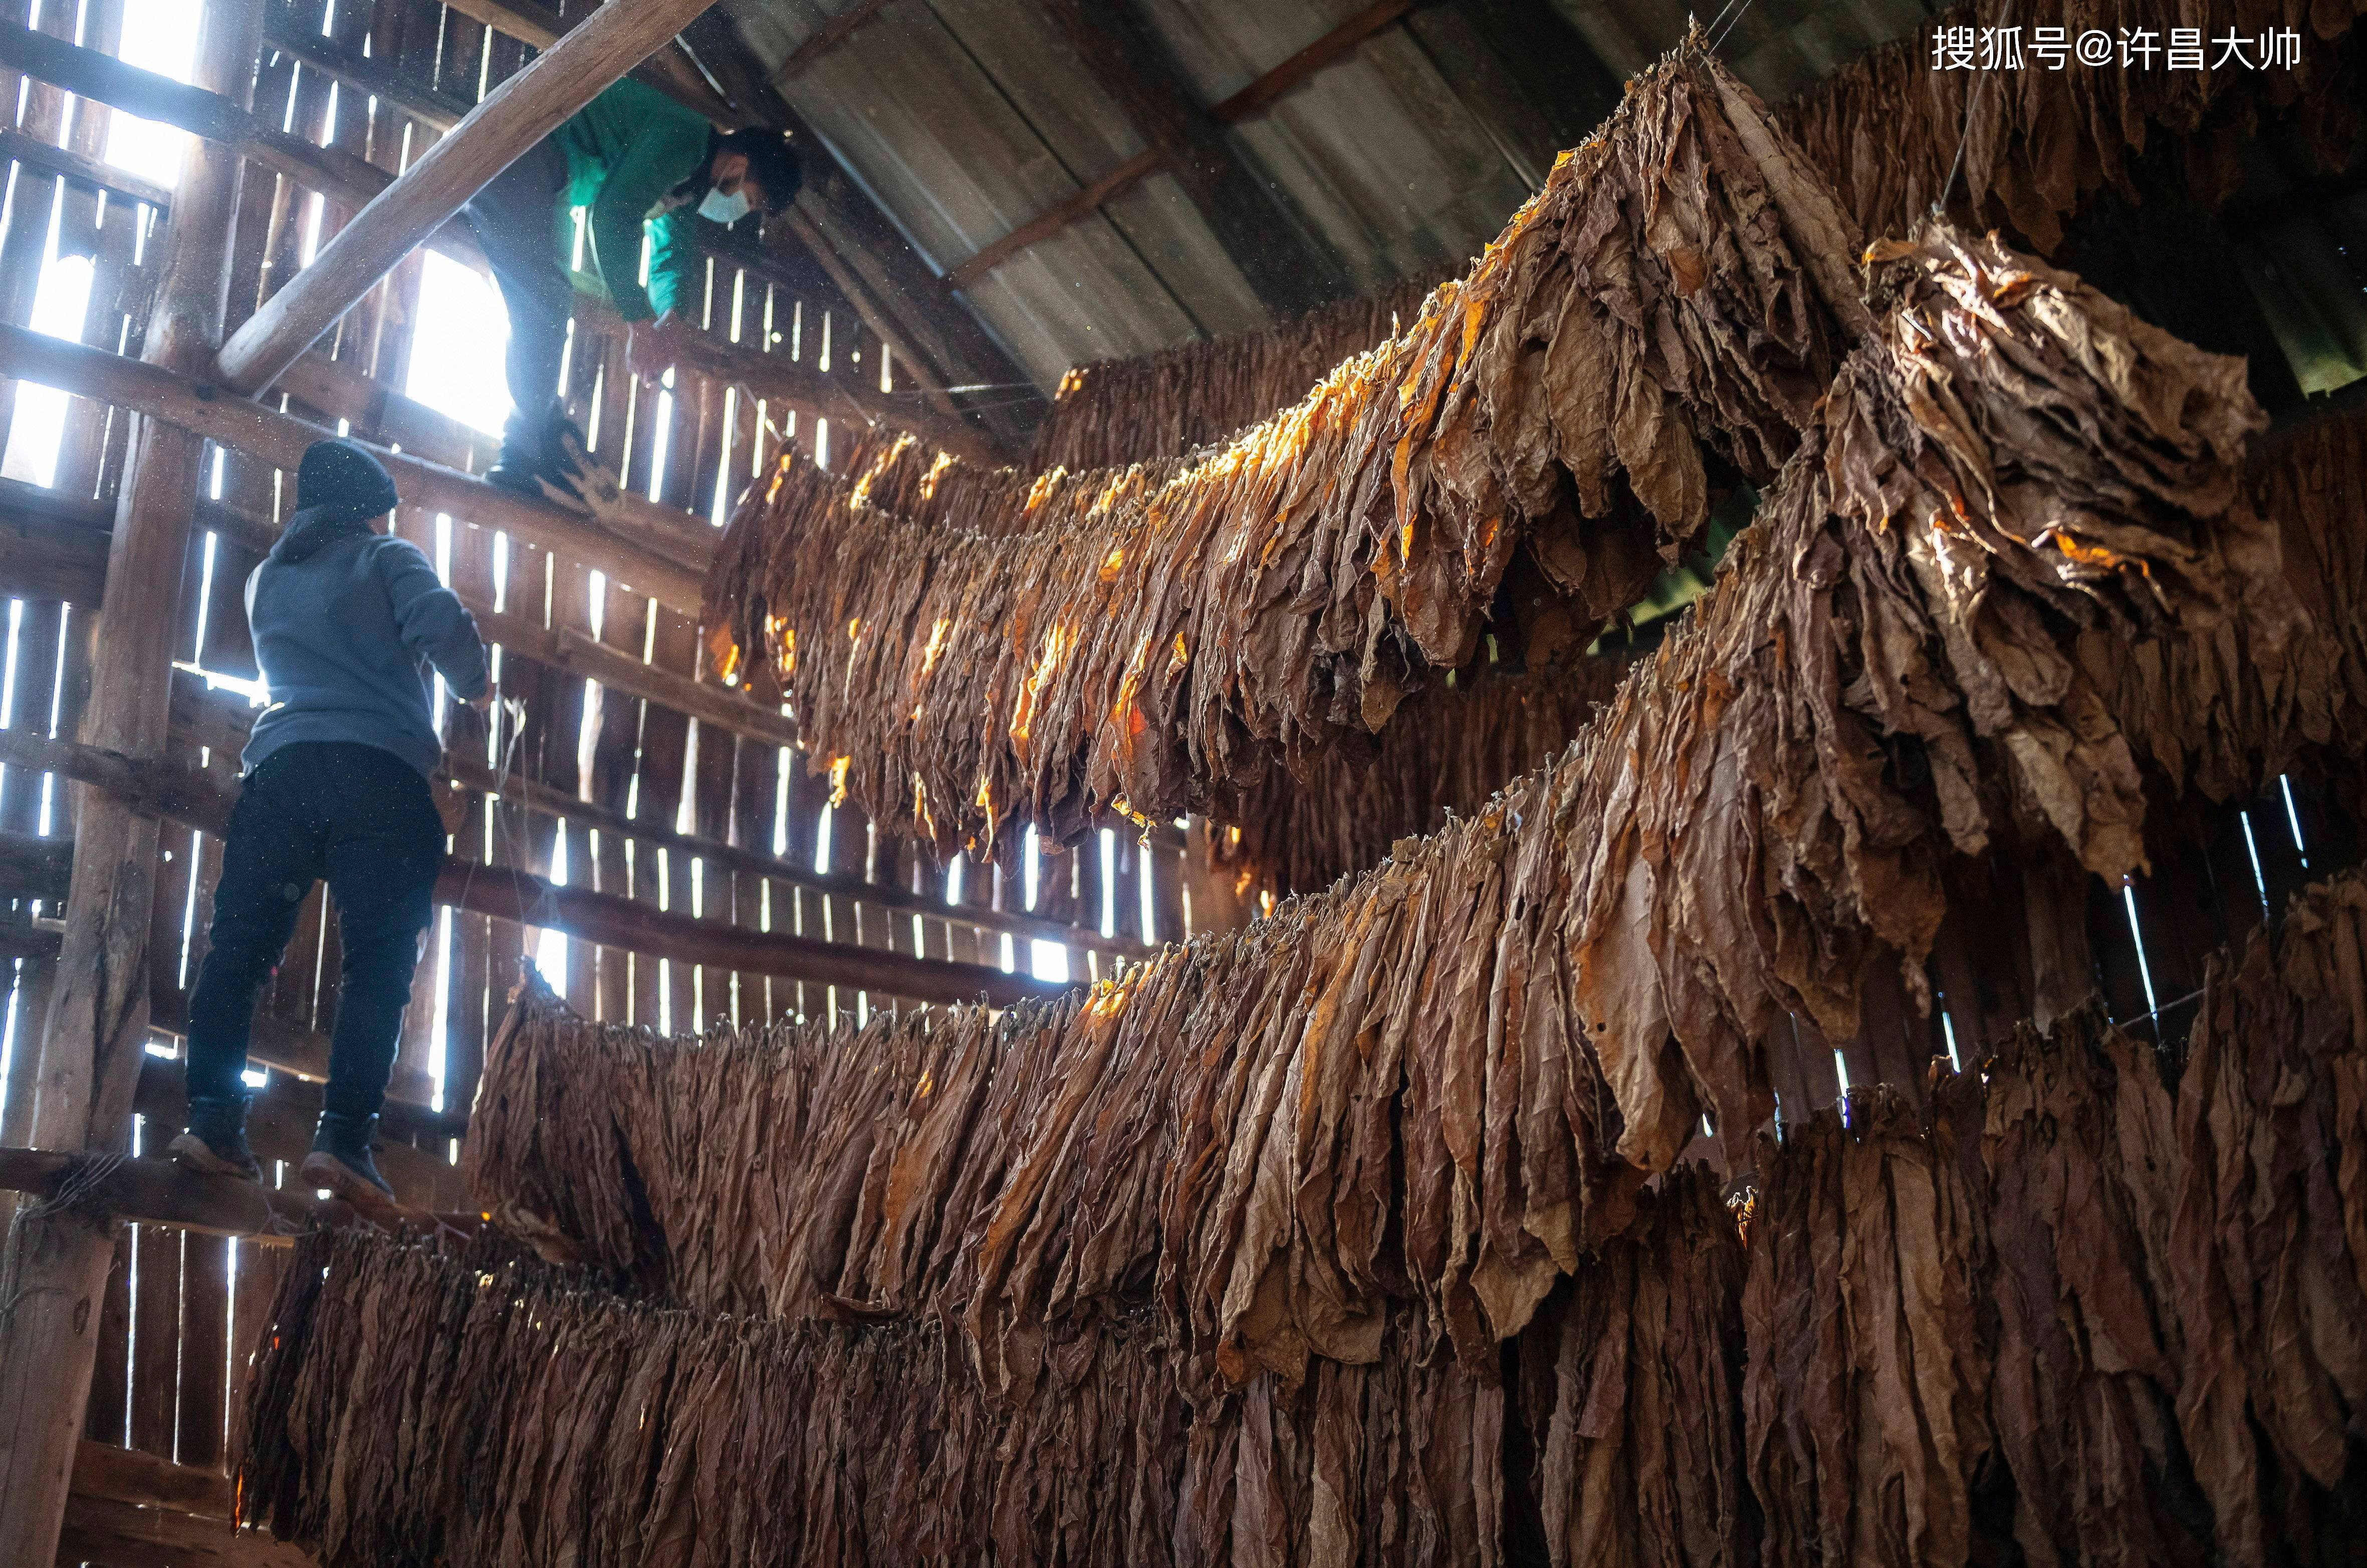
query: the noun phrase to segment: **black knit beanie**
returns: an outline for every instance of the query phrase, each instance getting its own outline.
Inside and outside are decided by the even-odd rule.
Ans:
[[[391,478],[373,455],[359,443],[342,437],[320,441],[308,447],[300,461],[298,478],[298,511],[320,513],[323,521],[349,521],[371,519],[394,510],[399,499]]]

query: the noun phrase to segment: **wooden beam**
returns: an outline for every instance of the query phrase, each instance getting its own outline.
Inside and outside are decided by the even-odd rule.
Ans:
[[[144,1508],[153,1508],[221,1521],[232,1518],[230,1478],[221,1472],[176,1464],[167,1459],[129,1449],[85,1440],[77,1448],[73,1472],[73,1488],[77,1495]]]
[[[249,395],[267,386],[389,271],[522,153],[535,146],[706,6],[709,0],[640,0],[634,5],[603,6],[493,92],[335,234],[311,264],[263,304],[224,344],[215,362],[219,379]]]
[[[56,1562],[65,1568],[91,1562],[106,1568],[148,1568],[154,1564],[170,1564],[172,1568],[317,1568],[311,1557],[296,1546],[253,1530],[232,1531],[226,1521],[199,1518],[77,1493],[68,1498]]]
[[[1411,7],[1411,0],[1376,0],[1211,108],[1213,118],[1233,125],[1263,112],[1326,67],[1348,54],[1367,39],[1402,17]]]
[[[490,601],[464,592],[461,596],[485,637],[538,663],[595,677],[608,690],[645,699],[730,732],[778,745],[798,745],[794,721],[745,696],[741,689],[691,679],[638,660],[624,652],[495,610]],[[0,480],[0,593],[96,607],[103,591],[111,510],[106,502],[9,480]],[[266,554],[278,536],[277,525],[221,502],[199,501],[195,516],[199,526],[215,530],[254,554]]]
[[[103,53],[64,42],[12,22],[0,21],[0,63],[71,93],[142,118],[170,125],[218,144],[348,207],[363,208],[391,177],[354,154],[318,145],[268,125],[223,95],[132,66]]]
[[[1348,291],[1347,271],[1274,183],[1251,165],[1240,144],[1196,99],[1188,79],[1161,38],[1131,6],[1093,0],[1036,0],[1056,30],[1080,57],[1091,75],[1158,153],[1267,311],[1279,317],[1298,315]]]
[[[175,820],[215,833],[223,830],[233,798],[214,778],[156,756],[135,757],[93,744],[47,737],[30,728],[0,729],[0,763],[37,772],[54,772],[93,788],[146,816]],[[160,672],[158,685],[164,685],[165,672]]]
[[[0,324],[0,357],[13,376],[130,409],[293,471],[307,446],[335,433],[232,396],[203,380],[17,327]],[[505,530],[521,539],[696,615],[703,595],[704,562],[673,559],[557,505],[524,497],[409,454],[380,450],[375,453],[391,474],[404,503],[447,513],[459,521]]]
[[[169,207],[173,193],[132,174],[74,150],[53,144],[14,129],[0,129],[0,163],[15,162],[30,168],[64,176],[71,181],[162,209]]]
[[[891,0],[859,0],[858,4],[825,22],[794,49],[770,77],[776,85],[783,85],[798,77],[825,55],[836,50],[856,31],[885,9]]]
[[[784,356],[733,346],[709,336],[697,333],[686,340],[680,362],[712,378],[738,386],[754,395],[819,417],[905,429],[946,451],[987,467],[1000,466],[1009,459],[986,434],[961,418],[948,416],[908,398],[900,400],[855,379],[821,374]]]
[[[164,1158],[132,1158],[0,1146],[0,1190],[19,1192],[70,1213],[97,1232],[117,1222],[164,1224],[210,1235],[229,1235],[283,1245],[311,1225],[341,1227],[357,1223],[359,1215],[341,1200],[318,1198],[309,1191],[268,1188],[232,1178],[200,1175]],[[420,1216],[456,1230],[474,1231],[481,1217],[453,1213]]]
[[[986,965],[923,959],[889,951],[720,925],[583,888],[553,886],[522,870],[453,861],[436,885],[436,902],[479,914],[563,931],[572,937],[650,956],[935,1002],[986,1001],[995,1007],[1059,994],[1065,987]],[[218,833],[224,827],[235,794],[213,779],[156,761],[139,761],[81,744],[0,729],[0,761],[57,773],[100,788],[135,810]]]
[[[1258,115],[1378,31],[1400,19],[1411,7],[1411,0],[1376,0],[1206,112],[1213,121],[1229,126]],[[1171,162],[1166,151],[1156,146],[1138,155],[983,248],[953,268],[946,276],[955,288],[967,288],[1011,256],[1061,231]]]
[[[475,20],[540,51],[549,49],[567,30],[569,24],[554,11],[530,0],[446,0],[448,10]]]
[[[617,896],[554,886],[510,868],[456,863],[448,864],[436,889],[438,901],[479,914],[564,931],[572,937],[642,954],[705,966],[843,987],[937,1003],[985,1002],[997,1008],[1057,996],[1067,988],[987,965],[916,958],[899,953],[700,921]]]
[[[1038,243],[1097,211],[1104,204],[1158,171],[1166,160],[1157,147],[1141,152],[1054,206],[983,247],[946,274],[948,284],[957,288],[968,288],[1008,258]]]
[[[385,382],[360,373],[353,364],[308,351],[274,386],[322,415],[345,420],[357,438],[401,450],[448,468],[477,474],[491,465],[499,442],[410,397]],[[625,491],[585,525],[616,537],[625,537],[665,558],[705,571],[720,535],[709,520]],[[578,312],[578,321],[601,333],[622,325],[613,312],[586,301]]]

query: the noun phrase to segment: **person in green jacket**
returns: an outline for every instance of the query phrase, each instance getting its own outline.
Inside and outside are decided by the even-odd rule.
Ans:
[[[727,225],[759,210],[776,214],[792,200],[800,184],[799,162],[781,134],[750,129],[719,135],[701,116],[640,82],[619,80],[493,179],[461,211],[486,255],[509,313],[505,370],[513,403],[497,463],[484,477],[508,489],[573,503],[581,501],[583,438],[561,407],[560,378],[574,287],[596,285],[629,324],[629,363],[635,373],[652,379],[674,363],[700,308],[700,252],[692,215]],[[648,242],[647,284],[641,280],[644,235]],[[574,213],[583,215],[580,253]]]

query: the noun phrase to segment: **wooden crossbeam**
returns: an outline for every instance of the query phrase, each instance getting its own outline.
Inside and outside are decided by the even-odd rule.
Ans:
[[[449,862],[435,888],[436,902],[477,914],[558,931],[586,942],[686,964],[881,993],[927,1002],[984,1001],[997,1007],[1055,995],[1066,988],[989,965],[936,960],[790,934],[725,926],[585,888],[555,886],[522,869]],[[159,759],[138,759],[22,730],[0,730],[0,762],[58,773],[100,789],[143,812],[211,832],[222,831],[235,798],[234,785]],[[1062,928],[1066,941],[1084,934]]]
[[[69,1195],[87,1213],[108,1219],[172,1225],[206,1234],[283,1240],[316,1224],[350,1224],[356,1217],[348,1205],[301,1191],[270,1189],[229,1178],[207,1176],[188,1171],[166,1158],[125,1158],[0,1146],[0,1189],[51,1201]]]
[[[1058,204],[988,244],[947,273],[947,283],[957,288],[968,288],[1010,257],[1046,240],[1081,220],[1161,168],[1167,160],[1160,150],[1153,148],[1141,152]]]
[[[1264,111],[1320,71],[1345,56],[1367,39],[1400,19],[1411,7],[1410,0],[1376,0],[1211,108],[1212,117],[1229,125],[1241,122]]]
[[[197,1232],[280,1244],[316,1225],[336,1228],[357,1224],[361,1216],[342,1200],[319,1198],[307,1191],[269,1188],[232,1178],[200,1175],[163,1157],[127,1157],[0,1146],[0,1189],[65,1205],[103,1220],[168,1225]],[[476,1214],[421,1214],[421,1220],[471,1232],[482,1222]]]
[[[480,764],[447,756],[446,773],[465,787],[515,795],[533,809],[824,895],[865,901],[889,909],[1126,958],[1140,958],[1150,952],[1137,942],[1016,912],[947,905],[933,896],[840,873],[828,874],[720,840],[676,833],[662,823],[634,819],[524,779],[499,779]],[[720,686],[673,674],[572,630],[549,628],[463,594],[484,637],[517,657],[598,681],[606,689],[635,695],[729,731],[794,749],[794,724]],[[103,586],[111,513],[106,503],[0,479],[0,594],[96,606]],[[244,745],[251,715],[185,677],[176,682],[172,718],[184,741],[234,757]],[[258,554],[267,550],[277,532],[269,525],[217,502],[199,502],[197,519]],[[139,782],[128,770],[119,776],[129,785]]]
[[[133,174],[69,148],[57,146],[12,128],[0,130],[0,163],[13,162],[33,169],[62,175],[77,184],[89,186],[163,209],[169,207],[173,193]]]
[[[274,411],[190,377],[19,327],[0,324],[0,357],[13,376],[146,414],[291,471],[299,466],[304,448],[335,433]],[[478,525],[504,529],[520,539],[695,614],[702,599],[705,562],[673,559],[556,505],[524,497],[416,456],[380,449],[377,455],[392,477],[404,503],[439,511]]]
[[[76,1492],[68,1495],[55,1562],[65,1568],[89,1562],[142,1568],[149,1564],[169,1564],[173,1568],[317,1568],[312,1558],[298,1547],[254,1531],[232,1531],[227,1521],[195,1517]]]
[[[1206,112],[1212,119],[1229,126],[1261,114],[1328,65],[1333,63],[1378,31],[1400,19],[1410,7],[1411,0],[1376,0]],[[1155,147],[1139,153],[984,247],[946,274],[949,286],[966,288],[1008,258],[1065,230],[1171,163],[1167,151]]]
[[[224,1522],[232,1517],[231,1486],[228,1477],[218,1472],[177,1464],[159,1456],[84,1439],[74,1461],[73,1487],[77,1494],[138,1507],[157,1509]]]

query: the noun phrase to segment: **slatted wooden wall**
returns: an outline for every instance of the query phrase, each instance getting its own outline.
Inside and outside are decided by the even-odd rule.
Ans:
[[[879,839],[779,741],[780,721],[727,728],[535,657],[576,637],[685,682],[706,680],[698,628],[680,613],[470,521],[404,508],[395,522],[456,587],[494,604],[535,647],[498,647],[500,694],[521,705],[522,722],[447,713],[451,746],[513,783],[504,794],[477,793],[452,852],[496,876],[511,866],[699,918],[934,958],[1028,967],[1042,931],[1080,980],[1103,973],[1117,950],[1186,932],[1180,845],[1169,836],[1040,861],[1036,931],[994,930],[994,911],[1025,911],[1025,873],[929,865],[907,845]],[[218,1466],[243,1339],[277,1285],[277,1248],[142,1224],[119,1244],[86,1435],[191,1465]],[[566,402],[628,488],[684,513],[685,526],[715,526],[786,443],[826,460],[829,428],[685,370],[651,389],[626,372],[622,341],[577,323],[568,360]],[[440,908],[415,989],[387,1114],[385,1167],[414,1203],[457,1208],[453,1141],[521,956],[537,953],[543,933],[505,920]],[[0,219],[0,320],[30,323],[41,278],[80,255],[94,268],[81,342],[136,355],[162,260],[169,197],[114,172],[106,189],[14,159]],[[205,765],[233,775],[244,694],[256,673],[242,587],[292,501],[293,475],[220,449],[175,628],[176,730]],[[414,254],[353,310],[271,400],[289,412],[480,472],[497,443],[405,399],[426,258]],[[691,1030],[719,1018],[758,1023],[787,1015],[861,1017],[899,998],[571,943],[551,979],[588,1015]],[[294,0],[286,18],[461,111],[527,62],[527,47],[457,12],[421,0]],[[155,916],[153,1063],[133,1131],[134,1150],[154,1153],[179,1123],[176,1029],[201,961],[220,848],[210,836],[166,823]],[[889,353],[839,300],[795,296],[767,275],[709,262],[704,329],[832,374],[893,386]],[[0,570],[6,618],[0,725],[73,738],[87,692],[93,605],[27,595]],[[395,173],[434,142],[436,130],[266,46],[254,104],[257,116]],[[241,205],[231,326],[269,297],[352,213],[289,179],[249,164]],[[335,910],[316,887],[258,1021],[256,1057],[317,1072],[336,1005]],[[0,929],[6,993],[0,1144],[27,1143],[25,1075],[45,1014],[58,908],[11,896]],[[110,502],[120,477],[127,421],[119,410],[73,397],[46,482],[0,498]],[[34,84],[0,71],[0,102],[18,135],[101,159],[110,110]],[[275,1183],[291,1176],[319,1092],[294,1072],[264,1068],[255,1130]],[[123,0],[0,0],[0,15],[108,53],[118,51]],[[63,780],[0,769],[0,832],[64,837],[72,817]],[[56,396],[0,378],[0,450],[25,403]],[[629,833],[569,818],[572,801]]]

